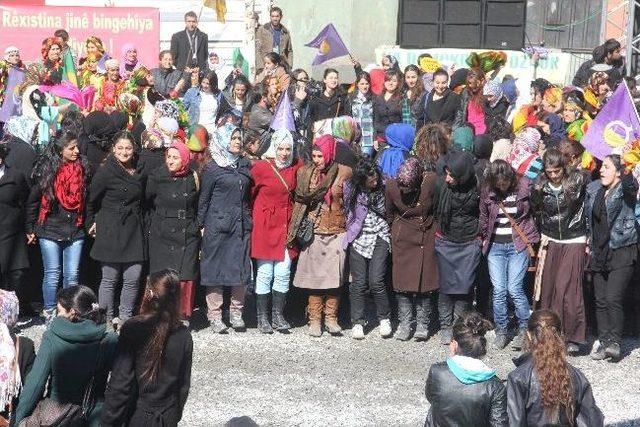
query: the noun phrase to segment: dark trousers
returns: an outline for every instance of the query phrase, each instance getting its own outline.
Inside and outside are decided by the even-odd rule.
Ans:
[[[598,337],[601,343],[607,344],[612,342],[621,343],[624,322],[623,309],[623,301],[626,289],[632,277],[634,270],[634,266],[628,266],[608,272],[594,272],[593,280],[596,303],[596,316],[598,333]]]
[[[438,308],[441,327],[443,329],[451,329],[455,320],[456,319],[471,308],[471,296],[468,294],[448,294],[440,293],[438,299]]]
[[[4,274],[0,274],[0,289],[11,291],[15,291],[18,293],[20,292],[25,275],[26,269],[18,269],[9,271]]]
[[[375,245],[372,258],[368,259],[358,253],[352,248],[350,248],[349,255],[349,262],[352,279],[350,286],[350,293],[351,313],[352,323],[364,325],[365,321],[366,294],[369,289],[374,299],[378,320],[389,319],[390,307],[386,281],[386,276],[389,260],[389,247],[388,243],[378,237]]]

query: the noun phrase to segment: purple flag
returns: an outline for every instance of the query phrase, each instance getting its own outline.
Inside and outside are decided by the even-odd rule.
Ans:
[[[328,60],[341,56],[350,55],[348,50],[338,33],[333,24],[328,24],[318,35],[314,40],[306,44],[305,46],[317,48],[318,52],[311,65],[316,65],[321,64]]]
[[[281,96],[276,108],[275,112],[270,125],[270,128],[274,130],[285,129],[294,132],[296,131],[295,123],[293,114],[290,102],[286,91]]]
[[[618,87],[601,110],[590,124],[586,133],[581,142],[587,151],[597,158],[601,160],[606,156],[613,153],[622,155],[628,145],[640,137],[640,121],[626,83],[623,81]]]

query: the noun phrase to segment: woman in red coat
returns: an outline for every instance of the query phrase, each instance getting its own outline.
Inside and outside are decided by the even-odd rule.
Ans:
[[[254,181],[253,196],[253,226],[251,238],[251,257],[257,260],[256,288],[258,329],[263,333],[273,333],[273,328],[284,333],[291,328],[282,315],[289,286],[291,261],[297,255],[297,251],[287,247],[287,227],[290,221],[293,208],[292,193],[296,187],[296,172],[302,164],[300,160],[293,165],[293,147],[294,143],[291,133],[287,130],[278,130],[272,135],[270,148],[264,156],[265,160],[257,161],[252,168],[252,177]],[[268,309],[269,295],[272,290],[272,281],[273,285],[272,300],[273,298],[272,326],[269,322]]]

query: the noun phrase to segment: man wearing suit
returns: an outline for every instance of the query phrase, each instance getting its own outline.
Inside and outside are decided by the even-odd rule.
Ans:
[[[185,14],[185,30],[173,34],[172,36],[170,49],[176,68],[187,73],[191,73],[198,70],[207,71],[208,45],[208,35],[197,28],[198,22],[198,17],[195,12],[190,11]]]

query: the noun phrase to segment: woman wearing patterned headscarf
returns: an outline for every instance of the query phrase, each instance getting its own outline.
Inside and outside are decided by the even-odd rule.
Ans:
[[[202,249],[200,265],[201,285],[206,287],[207,314],[213,333],[227,333],[227,326],[222,320],[222,310],[224,287],[231,288],[230,322],[234,330],[243,332],[246,328],[242,316],[244,304],[245,290],[251,279],[250,238],[252,223],[250,205],[250,189],[252,182],[249,160],[241,157],[242,145],[242,133],[240,129],[230,124],[225,124],[216,130],[208,147],[213,160],[205,168],[203,172],[197,219],[198,227],[203,230]]]
[[[5,53],[3,58],[0,62],[0,128],[10,117],[19,114],[19,104],[14,93],[15,88],[21,84],[25,76],[25,68],[21,60],[19,51],[17,47],[11,46],[5,49]],[[0,129],[0,136],[3,134]]]
[[[296,287],[309,290],[308,312],[309,316],[309,335],[316,337],[322,336],[322,315],[324,310],[325,320],[325,327],[331,335],[341,335],[341,328],[337,321],[337,317],[340,299],[340,287],[343,282],[346,253],[341,246],[346,229],[346,222],[343,206],[343,181],[339,174],[339,166],[335,160],[337,142],[331,135],[323,135],[315,141],[312,151],[312,163],[300,169],[297,175],[296,199],[288,234],[288,245],[308,245],[302,248],[294,281]],[[301,241],[298,237],[298,232],[305,217],[312,223],[313,237],[310,243]]]
[[[263,156],[263,160],[255,162],[251,172],[254,183],[252,191],[254,225],[252,235],[251,255],[257,262],[256,288],[258,329],[263,333],[272,333],[274,329],[285,333],[290,327],[283,315],[286,296],[289,289],[291,261],[298,255],[298,249],[294,247],[287,247],[287,233],[293,210],[293,192],[296,187],[296,173],[303,163],[299,160],[294,163],[294,139],[287,129],[279,129],[272,135],[270,148]],[[268,294],[272,294],[272,320],[269,324]]]
[[[421,160],[412,156],[401,165],[395,178],[387,181],[386,192],[386,214],[391,227],[392,265],[393,284],[398,308],[398,318],[399,324],[395,334],[396,339],[403,341],[411,339],[414,308],[416,312],[416,328],[413,336],[417,340],[426,340],[429,336],[430,320],[434,307],[436,293],[439,287],[435,248],[435,225],[434,218],[435,208],[433,197],[437,177],[434,172],[425,172]]]
[[[497,80],[490,80],[485,85],[483,89],[483,94],[485,98],[485,103],[484,110],[486,123],[491,122],[495,117],[506,118],[510,103],[505,96],[502,86]]]
[[[135,45],[131,43],[127,43],[122,46],[121,51],[121,56],[119,66],[119,72],[120,76],[123,80],[127,80],[136,69],[137,69],[144,65],[139,61],[138,57],[138,53],[137,49]]]

